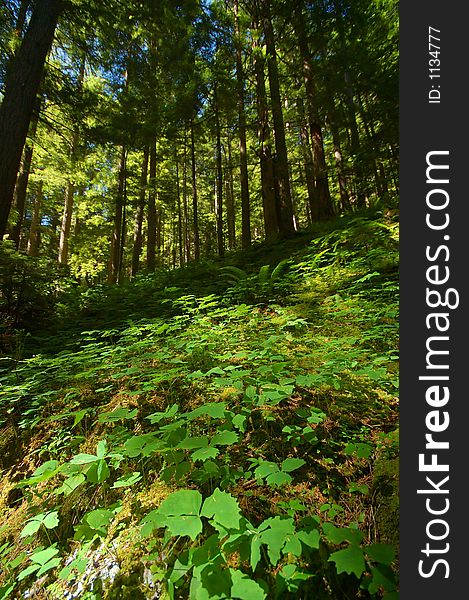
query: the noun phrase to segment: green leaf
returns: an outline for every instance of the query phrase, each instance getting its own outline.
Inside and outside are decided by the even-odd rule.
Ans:
[[[37,572],[36,576],[39,577],[50,570],[59,566],[61,562],[61,558],[54,558],[41,567]]]
[[[292,481],[292,477],[289,474],[282,471],[278,471],[280,472],[273,473],[267,476],[266,483],[270,486],[279,486],[290,483]]]
[[[140,472],[133,472],[123,476],[114,482],[112,488],[116,489],[118,488],[131,486],[138,482],[142,477]]]
[[[179,443],[177,447],[183,449],[193,449],[204,448],[208,447],[209,441],[207,436],[201,436],[197,437],[187,437]]]
[[[348,443],[344,450],[345,454],[348,455],[356,456],[359,458],[369,458],[373,452],[373,448],[369,444],[363,443]]]
[[[158,510],[160,514],[167,515],[199,515],[202,504],[202,495],[196,490],[179,490],[169,495],[161,504]]]
[[[281,470],[288,473],[293,471],[299,468],[305,464],[306,464],[305,460],[297,458],[286,458],[281,464]]]
[[[349,547],[332,553],[328,560],[330,562],[334,562],[336,565],[337,573],[339,574],[344,572],[350,574],[355,574],[357,578],[360,578],[366,568],[363,551],[359,546],[353,545]]]
[[[52,511],[47,513],[42,513],[36,516],[29,520],[21,532],[20,537],[25,537],[33,534],[37,532],[42,525],[48,529],[53,529],[59,524],[58,515],[58,511]]]
[[[270,475],[279,471],[278,465],[272,462],[266,461],[261,461],[258,467],[256,468],[254,473],[256,478],[264,478]]]
[[[219,454],[219,449],[211,447],[207,447],[205,448],[201,448],[192,453],[191,458],[195,461],[199,460],[204,461],[214,458]]]
[[[223,402],[217,402],[213,403],[208,403],[186,414],[186,416],[189,420],[193,420],[201,416],[208,416],[212,418],[219,419],[224,418],[226,408],[226,404]]]
[[[106,509],[97,509],[90,512],[86,517],[86,521],[90,527],[94,530],[105,533],[107,529],[115,514],[111,511]]]
[[[314,549],[318,549],[320,540],[320,532],[316,529],[310,530],[312,531],[301,530],[297,533],[298,539],[302,542],[307,546]]]
[[[59,553],[58,549],[54,547],[50,547],[43,550],[34,553],[30,556],[31,561],[42,566],[48,562],[48,561]]]
[[[113,412],[108,412],[100,413],[97,420],[101,423],[110,423],[122,420],[135,419],[138,413],[138,409],[129,410],[129,409],[121,407],[117,407]]]
[[[97,447],[96,454],[97,458],[102,459],[106,456],[107,448],[107,444],[106,440],[100,440],[97,445]]]
[[[213,436],[211,440],[211,446],[220,445],[230,445],[235,443],[238,441],[239,437],[237,433],[233,431],[222,431]]]
[[[395,552],[394,548],[390,545],[386,544],[372,544],[365,547],[365,552],[369,558],[370,558],[374,561],[387,565],[389,565],[394,561],[395,557]]]
[[[266,597],[266,593],[258,583],[240,571],[236,570],[230,568],[230,571],[232,583],[230,598],[245,600],[264,600]]]
[[[39,570],[40,569],[40,565],[30,565],[25,569],[20,572],[17,577],[17,581],[21,581],[29,575]]]
[[[61,487],[56,490],[57,494],[63,493],[66,498],[69,495],[80,485],[86,480],[85,476],[81,473],[68,477],[63,483]]]
[[[98,460],[98,456],[89,454],[82,453],[84,454],[79,454],[74,456],[70,461],[71,464],[76,464],[81,465],[88,464],[94,462]]]
[[[165,516],[165,525],[173,536],[189,536],[193,542],[201,532],[203,527],[202,522],[199,516],[191,515],[181,515],[179,516]]]
[[[285,519],[278,517],[270,518],[263,522],[262,527],[269,526],[261,534],[261,541],[268,546],[268,556],[273,566],[277,565],[280,558],[280,552],[291,535],[295,533],[295,529],[293,519],[289,518]]]
[[[353,544],[358,545],[363,538],[363,533],[357,529],[351,528],[339,528],[334,525],[330,523],[323,523],[322,527],[324,533],[327,540],[332,543],[337,545],[343,543],[341,542],[347,541]]]
[[[241,514],[240,508],[237,500],[228,493],[220,491],[217,487],[212,495],[208,498],[205,501],[202,508],[201,515],[209,518],[213,518],[215,522],[219,524],[226,529],[238,529],[240,524]]]
[[[163,412],[156,412],[144,418],[149,419],[151,424],[155,424],[159,422],[165,418],[170,418],[176,415],[180,407],[176,404],[174,404]]]

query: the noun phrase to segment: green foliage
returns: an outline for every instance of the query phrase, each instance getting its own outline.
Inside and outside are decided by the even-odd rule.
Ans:
[[[16,445],[12,471],[5,472],[11,506],[6,512],[12,537],[0,531],[3,594],[26,593],[40,572],[47,590],[63,590],[79,580],[87,593],[95,593],[86,577],[100,547],[117,549],[123,578],[127,551],[139,589],[143,584],[139,574],[148,569],[170,597],[231,598],[338,597],[380,598],[397,590],[394,548],[379,542],[381,533],[368,518],[379,482],[370,478],[376,459],[396,460],[396,439],[388,433],[395,425],[397,297],[387,284],[395,278],[393,269],[369,279],[369,256],[362,243],[365,229],[385,232],[374,239],[377,246],[393,248],[393,232],[370,221],[345,226],[346,233],[325,233],[313,245],[327,250],[317,262],[310,246],[299,245],[289,263],[295,293],[283,298],[282,307],[270,300],[266,307],[235,303],[230,290],[198,295],[159,287],[159,275],[152,280],[158,297],[153,318],[138,319],[139,306],[131,308],[129,298],[152,297],[150,280],[114,289],[100,288],[78,298],[77,322],[95,312],[96,325],[76,333],[75,325],[49,341],[49,352],[37,353],[2,372],[0,407],[5,431],[14,423]],[[9,479],[24,455],[32,467],[16,481]],[[125,306],[123,322],[105,311],[120,299]],[[333,240],[346,240],[331,251],[327,244]],[[377,344],[382,326],[389,334]]]

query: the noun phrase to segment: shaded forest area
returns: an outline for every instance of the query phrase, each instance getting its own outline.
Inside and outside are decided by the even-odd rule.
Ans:
[[[6,0],[0,7],[0,505],[0,598],[158,599],[373,598],[397,599],[398,501],[398,12],[395,0],[180,0]]]

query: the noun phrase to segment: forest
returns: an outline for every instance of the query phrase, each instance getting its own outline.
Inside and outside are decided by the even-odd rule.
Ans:
[[[3,0],[0,13],[0,598],[111,600],[116,599],[262,600],[266,599],[397,600],[399,573],[398,394],[399,238],[398,0]]]

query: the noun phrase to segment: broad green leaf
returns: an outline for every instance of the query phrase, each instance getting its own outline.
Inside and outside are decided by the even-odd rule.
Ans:
[[[211,446],[222,445],[229,445],[233,444],[237,442],[239,438],[237,434],[233,431],[221,431],[213,436],[211,440]]]
[[[53,474],[56,470],[60,463],[56,460],[51,460],[44,463],[37,468],[33,473],[32,478],[36,478],[46,474],[47,475]]]
[[[137,408],[132,410],[122,407],[117,407],[113,412],[108,412],[100,413],[97,420],[101,423],[110,423],[115,422],[121,420],[126,420],[133,419],[137,416],[138,412]]]
[[[80,465],[87,464],[94,462],[98,460],[98,456],[89,454],[83,453],[81,454],[76,455],[71,459],[70,463],[72,464],[76,464]]]
[[[186,414],[186,416],[190,421],[201,416],[208,416],[212,418],[219,419],[223,418],[225,414],[226,404],[223,402],[217,402],[213,403],[208,403]]]
[[[254,572],[259,562],[261,557],[261,553],[260,549],[262,544],[261,535],[256,533],[251,540],[251,546],[250,563],[252,571]]]
[[[278,465],[272,462],[266,461],[262,461],[256,469],[254,474],[256,478],[264,478],[270,475],[279,471]]]
[[[169,495],[161,504],[158,510],[159,513],[163,515],[173,516],[186,515],[199,515],[202,504],[202,495],[196,490],[179,490]]]
[[[202,522],[199,516],[193,515],[167,516],[165,514],[165,525],[173,536],[189,536],[194,541],[201,532],[203,527]]]
[[[140,472],[133,472],[123,476],[114,482],[113,487],[114,489],[124,487],[131,486],[138,482],[142,477]]]
[[[208,447],[209,441],[207,436],[201,436],[197,437],[187,437],[179,443],[177,447],[183,449],[193,449],[204,448]]]
[[[344,572],[350,574],[354,573],[359,580],[366,568],[363,551],[359,546],[352,545],[345,549],[339,550],[331,554],[328,561],[336,564],[337,573],[339,574]]]
[[[176,415],[180,407],[176,404],[174,404],[163,412],[156,412],[144,418],[149,420],[151,424],[155,424],[166,418],[170,418]]]
[[[201,448],[192,453],[191,458],[195,461],[199,460],[204,461],[215,458],[219,453],[219,449],[212,447],[207,447],[205,448]]]
[[[355,456],[359,458],[369,458],[373,452],[373,448],[368,444],[359,442],[361,443],[348,443],[344,450],[345,454]]]
[[[86,517],[86,521],[91,528],[97,531],[105,532],[110,523],[114,517],[114,513],[112,511],[105,509],[97,509],[90,512]]]
[[[395,557],[395,552],[394,548],[390,545],[386,544],[372,544],[365,547],[365,552],[372,560],[383,564],[390,565],[394,561]]]
[[[62,559],[60,558],[54,558],[48,562],[40,568],[37,572],[36,576],[39,577],[50,570],[60,565]]]
[[[343,543],[341,542],[347,541],[353,544],[358,545],[362,541],[363,537],[363,533],[356,529],[348,527],[343,528],[339,528],[334,525],[330,523],[323,523],[322,527],[325,536],[328,541],[332,543],[337,545]]]
[[[107,444],[106,440],[100,440],[97,445],[97,447],[96,454],[97,458],[102,459],[106,456],[107,448]]]
[[[307,546],[314,549],[318,549],[320,540],[320,532],[316,529],[310,530],[312,531],[301,530],[297,533],[298,539],[302,542]]]
[[[29,520],[23,529],[20,535],[21,537],[25,537],[33,534],[37,532],[42,525],[48,529],[53,529],[59,524],[58,515],[58,511],[53,511],[46,513],[42,513],[36,516]]]
[[[81,473],[76,474],[78,475],[73,475],[67,478],[63,483],[61,487],[56,490],[57,494],[63,493],[66,498],[69,495],[80,485],[86,480],[85,476]]]
[[[48,562],[48,561],[59,553],[58,549],[54,547],[50,547],[43,550],[36,552],[31,555],[31,561],[42,566]]]
[[[38,564],[34,564],[29,566],[18,574],[17,579],[19,581],[21,581],[29,575],[37,571],[42,567]]]
[[[305,460],[298,458],[286,458],[281,464],[281,470],[288,473],[293,471],[299,468],[305,464],[306,464]]]
[[[230,598],[245,600],[263,600],[266,598],[266,594],[260,585],[245,574],[238,570],[230,569],[232,584]]]
[[[279,486],[287,484],[291,482],[293,478],[289,474],[282,471],[278,471],[267,476],[266,483],[270,486]]]
[[[273,566],[276,566],[280,558],[280,552],[291,535],[295,533],[295,529],[293,519],[289,518],[285,519],[279,517],[276,517],[265,520],[263,524],[269,526],[261,535],[261,541],[268,546],[268,556]]]
[[[240,508],[237,500],[228,493],[220,491],[217,487],[212,495],[205,500],[200,515],[209,518],[213,518],[215,522],[219,524],[226,529],[238,529],[240,524],[241,514]]]

